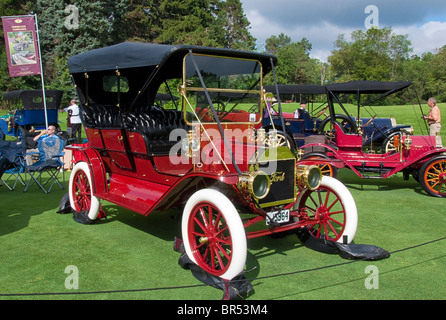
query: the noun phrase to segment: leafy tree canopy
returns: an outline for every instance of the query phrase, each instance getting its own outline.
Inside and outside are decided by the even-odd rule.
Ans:
[[[250,50],[256,50],[256,40],[249,32],[250,24],[244,13],[240,0],[94,0],[90,1],[84,0],[0,0],[0,16],[31,14],[36,13],[38,17],[45,81],[48,88],[62,89],[67,93],[64,97],[67,101],[75,94],[68,71],[66,62],[68,57],[85,51],[126,41],[132,41],[174,44],[188,44]],[[412,50],[408,35],[396,35],[391,28],[372,28],[365,30],[357,30],[352,33],[349,40],[341,33],[334,42],[334,48],[326,63],[311,58],[312,45],[306,37],[295,43],[287,34],[273,35],[266,40],[265,50],[277,56],[279,62],[276,68],[278,83],[288,84],[342,82],[353,80],[412,80],[420,98],[426,99],[430,96],[435,96],[440,100],[446,100],[446,45],[432,53],[425,53],[421,56],[411,56]],[[0,93],[16,89],[40,88],[40,77],[36,76],[9,78],[4,39],[0,36]],[[268,76],[266,81],[272,84],[272,77]]]

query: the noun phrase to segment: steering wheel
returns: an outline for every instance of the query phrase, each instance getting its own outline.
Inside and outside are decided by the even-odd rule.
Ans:
[[[339,122],[343,129],[346,133],[351,133],[356,132],[357,128],[356,124],[352,118],[342,114],[336,114],[334,120],[335,122]],[[332,117],[327,117],[322,121],[318,131],[319,134],[325,134],[328,130],[325,129],[326,125],[330,122],[331,118]]]
[[[213,106],[218,117],[219,117],[224,113],[226,105],[221,101],[219,100],[212,102]],[[214,114],[212,111],[211,107],[209,106],[207,111],[204,114],[212,121],[216,121],[215,117],[214,119]],[[202,110],[204,109],[203,107]]]

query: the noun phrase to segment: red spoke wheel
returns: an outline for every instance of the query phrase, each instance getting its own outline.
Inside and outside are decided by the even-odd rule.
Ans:
[[[420,183],[424,189],[427,193],[433,196],[440,197],[446,197],[446,156],[437,156],[425,162],[421,168],[419,177]]]
[[[346,242],[349,243],[353,240],[357,227],[357,210],[356,205],[352,196],[348,189],[341,182],[334,178],[323,175],[320,187],[315,190],[303,190],[294,208],[299,210],[299,219],[309,222],[309,230],[314,237],[327,239],[332,241],[343,242],[346,236]]]
[[[201,268],[211,274],[229,280],[238,275],[243,269],[246,261],[247,249],[247,243],[244,228],[239,215],[232,203],[228,198],[218,191],[210,189],[202,189],[193,194],[186,204],[183,215],[182,226],[183,240],[186,252],[189,258]]]
[[[93,195],[91,187],[91,175],[90,170],[86,162],[77,162],[72,171],[70,176],[69,187],[69,192],[70,204],[72,208],[78,212],[86,212],[89,218],[93,220],[97,218],[99,210],[99,200]]]

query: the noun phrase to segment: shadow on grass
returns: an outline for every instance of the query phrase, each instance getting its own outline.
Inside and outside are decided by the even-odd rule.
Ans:
[[[174,242],[175,237],[181,238],[181,209],[173,209],[163,212],[154,212],[146,216],[141,215],[110,203],[106,203],[103,207],[108,217],[94,223],[99,224],[109,223],[113,221],[118,221],[138,230],[156,237],[167,242]],[[248,239],[248,253],[245,271],[247,270],[246,276],[249,278],[256,278],[260,271],[261,260],[276,255],[287,255],[287,251],[295,250],[299,248],[305,248],[296,235],[284,232],[284,233],[272,236],[270,235],[252,239]]]
[[[50,193],[46,194],[41,190],[35,186],[25,193],[18,186],[14,191],[10,191],[3,186],[0,189],[0,236],[15,232],[27,227],[31,218],[32,217],[53,209],[57,210],[60,201],[66,191],[61,189],[53,189]]]
[[[112,221],[119,221],[131,227],[152,235],[160,239],[173,242],[175,237],[181,237],[181,211],[178,209],[173,209],[163,212],[153,212],[146,216],[136,213],[116,205],[109,203],[107,203],[102,205],[106,213],[107,217],[95,222],[95,224],[99,224],[108,223]]]
[[[247,272],[246,274],[247,278],[253,279],[258,277],[261,269],[261,260],[266,259],[269,257],[278,255],[287,256],[288,252],[296,250],[301,248],[306,249],[306,247],[301,243],[296,234],[289,232],[282,232],[284,233],[273,235],[268,235],[248,240],[248,253],[246,267]]]
[[[360,178],[353,172],[348,169],[342,169],[339,174],[337,178],[343,183],[350,189],[361,191],[366,191],[369,189],[366,187],[377,188],[374,190],[385,191],[398,190],[402,190],[407,189],[408,192],[414,192],[428,196],[421,186],[416,180],[411,177],[405,181],[401,174],[396,174],[390,177],[382,179],[383,178]]]

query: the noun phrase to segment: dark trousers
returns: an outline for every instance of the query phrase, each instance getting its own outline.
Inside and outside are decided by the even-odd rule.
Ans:
[[[8,159],[4,158],[1,158],[0,161],[0,178],[2,177],[3,173],[7,170],[11,163]]]
[[[75,139],[75,143],[81,143],[82,141],[81,136],[81,132],[82,124],[80,123],[71,123],[72,132],[71,137]]]

